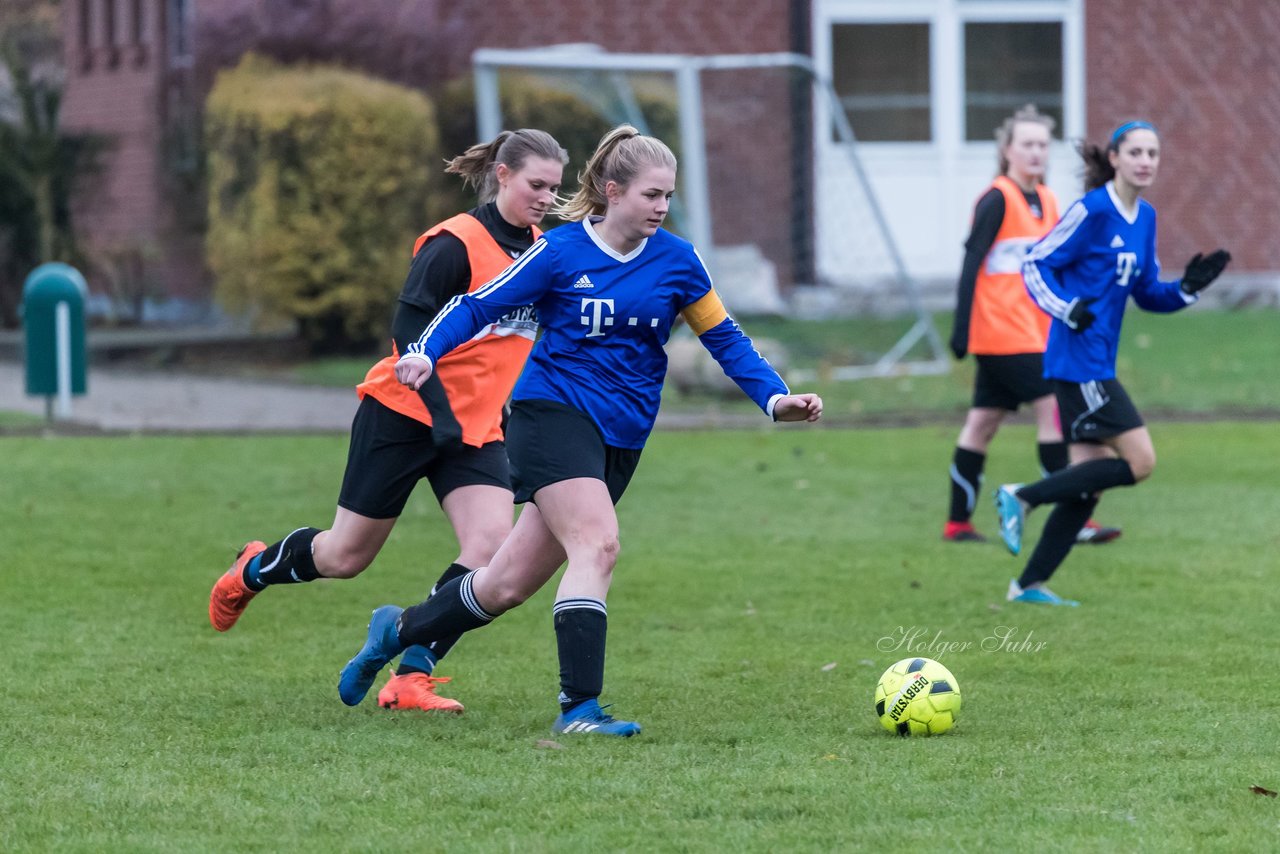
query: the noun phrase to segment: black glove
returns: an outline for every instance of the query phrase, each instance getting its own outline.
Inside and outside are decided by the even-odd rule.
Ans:
[[[1199,252],[1189,261],[1180,284],[1181,289],[1185,294],[1193,295],[1204,289],[1216,279],[1223,271],[1231,259],[1230,253],[1223,249],[1219,249],[1205,257]]]
[[[1076,332],[1083,332],[1094,322],[1095,316],[1089,308],[1093,300],[1077,298],[1070,303],[1067,315],[1064,321],[1068,328]]]
[[[949,344],[951,350],[957,360],[963,360],[967,354],[968,338],[968,330],[957,325],[953,329]]]

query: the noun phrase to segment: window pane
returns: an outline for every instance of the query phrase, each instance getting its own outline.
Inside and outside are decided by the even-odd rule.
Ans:
[[[168,15],[170,26],[170,46],[172,59],[179,61],[185,61],[191,59],[191,35],[190,31],[191,23],[191,0],[169,0]]]
[[[1063,132],[1063,63],[1061,23],[973,23],[965,25],[965,104],[966,140],[992,140],[995,128],[1018,108],[1030,103],[1057,121],[1053,136],[1060,139]]]
[[[929,24],[837,24],[832,29],[833,59],[833,82],[857,138],[866,141],[928,141],[931,137],[931,112],[929,75]]]

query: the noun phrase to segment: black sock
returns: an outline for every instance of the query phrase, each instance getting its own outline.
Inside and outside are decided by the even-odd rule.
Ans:
[[[1039,442],[1037,446],[1038,458],[1043,478],[1066,468],[1069,464],[1069,454],[1067,442],[1062,441],[1055,442]]]
[[[1091,460],[1070,466],[1035,483],[1027,485],[1017,491],[1017,496],[1033,506],[1087,498],[1103,490],[1117,486],[1128,486],[1137,483],[1128,461],[1118,458],[1107,458]]]
[[[456,633],[446,638],[435,642],[428,647],[414,645],[407,648],[395,672],[402,675],[415,672],[432,673],[435,666],[461,637],[461,633]],[[470,569],[455,562],[446,569],[433,586],[428,599],[448,583],[469,573]]]
[[[561,693],[558,697],[562,711],[568,711],[584,701],[597,698],[602,691],[604,671],[607,624],[607,611],[604,601],[588,598],[572,598],[557,602],[554,607],[554,625],[559,656]]]
[[[299,583],[312,581],[319,577],[312,555],[313,540],[320,530],[315,528],[302,528],[294,531],[280,541],[270,546],[263,552],[249,561],[245,566],[243,578],[249,589],[259,591],[270,585]]]
[[[468,573],[447,583],[426,601],[406,609],[401,615],[398,625],[400,639],[404,647],[415,645],[428,646],[433,643],[488,624],[496,618],[478,605],[471,588],[474,573]]]
[[[962,448],[957,446],[954,451],[952,464],[950,470],[950,499],[949,522],[967,522],[973,514],[977,495],[980,491],[985,460],[985,454]]]
[[[1046,521],[1041,537],[1017,583],[1024,589],[1034,584],[1046,582],[1066,558],[1076,541],[1077,535],[1096,507],[1097,499],[1089,498],[1057,503]]]

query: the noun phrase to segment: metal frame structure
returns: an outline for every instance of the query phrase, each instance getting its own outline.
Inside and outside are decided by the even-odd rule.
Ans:
[[[921,299],[919,285],[908,272],[857,151],[856,137],[830,80],[820,76],[810,56],[794,53],[773,53],[698,56],[671,54],[609,53],[594,45],[566,45],[535,49],[480,49],[473,53],[478,134],[480,139],[491,139],[503,129],[498,77],[503,68],[540,71],[659,72],[674,75],[679,103],[679,128],[682,157],[681,166],[684,200],[682,219],[690,238],[714,269],[715,264],[700,75],[704,71],[774,68],[798,69],[812,81],[815,97],[824,100],[836,132],[867,199],[876,228],[887,249],[895,275],[903,285],[916,323],[872,365],[853,365],[831,369],[829,377],[842,380],[905,374],[940,374],[951,369],[940,337]],[[628,113],[628,120],[643,131],[646,126],[627,83],[620,73],[612,75],[611,82]],[[903,362],[904,356],[923,338],[929,346],[933,358],[920,362]]]

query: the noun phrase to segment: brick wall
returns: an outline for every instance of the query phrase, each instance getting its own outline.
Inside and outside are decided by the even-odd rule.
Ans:
[[[73,131],[87,131],[111,137],[112,146],[108,159],[109,167],[93,183],[91,191],[78,197],[75,211],[80,228],[89,233],[95,243],[108,243],[128,239],[131,235],[153,233],[159,222],[160,201],[156,182],[154,149],[159,145],[158,86],[154,43],[133,44],[131,21],[121,27],[122,12],[133,12],[132,5],[121,0],[111,3],[100,0],[69,0],[62,5],[66,23],[65,54],[67,81],[62,107],[63,125]],[[109,9],[115,11],[114,47],[108,44],[108,28],[104,16]],[[155,34],[157,22],[152,18],[145,22],[143,32]]]
[[[116,142],[100,180],[80,194],[76,207],[79,225],[89,247],[106,252],[134,245],[150,255],[149,268],[171,295],[200,297],[209,291],[198,238],[190,232],[192,194],[176,187],[163,157],[174,92],[198,105],[219,69],[234,65],[246,50],[256,49],[282,59],[340,62],[412,86],[428,88],[469,71],[471,53],[478,47],[534,47],[573,42],[594,42],[612,51],[694,53],[778,51],[795,49],[795,32],[807,37],[807,21],[796,17],[808,4],[794,0],[658,0],[640,5],[628,0],[563,0],[554,4],[511,0],[360,0],[277,3],[264,0],[205,0],[194,7],[195,60],[191,69],[169,69],[164,0],[139,0],[145,16],[143,44],[117,51],[125,61],[107,61],[104,9],[115,7],[115,42],[128,42],[132,34],[133,0],[68,0],[63,4],[68,82],[64,112],[67,127],[110,135]],[[737,234],[739,205],[727,206],[725,227]],[[82,31],[84,10],[89,11],[88,28]],[[174,82],[186,75],[186,88]]]
[[[592,43],[614,52],[694,54],[806,51],[809,31],[807,0],[656,0],[563,0],[554,4],[513,0],[386,0],[305,7],[294,4],[265,4],[259,0],[224,0],[201,14],[200,26],[202,49],[201,80],[210,82],[217,68],[232,65],[251,46],[284,60],[308,57],[353,65],[400,83],[425,88],[470,72],[472,52],[480,47],[531,48],[570,43]],[[754,109],[732,112],[722,109],[714,87],[706,93],[707,138],[742,145],[732,158],[711,153],[710,179],[715,187],[713,210],[717,243],[757,243],[778,266],[785,282],[806,259],[793,257],[794,243],[781,224],[796,220],[795,205],[805,199],[794,192],[793,176],[808,173],[793,164],[798,136],[807,141],[807,128],[794,129],[788,124],[790,92],[775,85],[761,87]],[[734,75],[724,74],[714,86],[735,88]],[[738,86],[756,85],[738,74]],[[572,152],[579,159],[588,152]]]
[[[1202,0],[1177,4],[1176,15],[1166,0],[1089,0],[1086,6],[1087,100],[1090,139],[1103,142],[1117,123],[1135,117],[1149,118],[1161,129],[1164,151],[1162,175],[1149,196],[1161,213],[1161,254],[1172,273],[1195,251],[1226,244],[1237,257],[1234,271],[1280,270],[1280,208],[1273,199],[1280,184],[1280,150],[1269,143],[1280,131],[1280,60],[1270,46],[1280,42],[1280,3],[1273,0]],[[195,8],[195,65],[177,91],[194,105],[201,102],[215,73],[253,47],[282,58],[337,61],[423,89],[469,71],[471,52],[479,47],[530,47],[577,42],[593,42],[615,52],[726,53],[805,50],[809,24],[806,0],[650,0],[563,0],[553,4],[526,0],[319,0],[279,3],[266,0],[202,0]],[[139,0],[147,15],[141,46],[131,45],[133,0],[64,0],[68,79],[63,118],[68,127],[112,134],[118,141],[103,179],[77,203],[78,220],[92,247],[137,242],[160,252],[153,264],[173,294],[207,294],[198,238],[191,235],[193,194],[175,189],[162,154],[175,84],[165,39],[164,0]],[[761,211],[778,222],[799,217],[788,173],[793,169],[798,136],[770,117],[780,116],[779,96],[771,95],[762,118],[707,113],[718,138],[758,138],[760,161],[727,175],[712,151],[712,179],[719,187],[742,183],[742,198],[720,197],[716,203],[717,243],[759,241],[782,268],[802,267],[806,259],[789,257],[782,234],[761,234]],[[116,8],[117,54],[105,50],[101,8]],[[87,50],[82,50],[80,12],[92,9]]]
[[[1149,119],[1159,128],[1162,144],[1161,171],[1148,197],[1160,213],[1160,253],[1168,276],[1180,274],[1184,261],[1197,251],[1227,245],[1235,255],[1232,271],[1280,270],[1280,204],[1280,149],[1273,143],[1280,133],[1280,4],[1274,0],[1221,0],[1171,3],[1164,0],[1088,0],[1086,37],[1089,140],[1102,144],[1119,123],[1135,118]]]
[[[556,4],[557,14],[546,14],[539,4],[509,0],[466,0],[444,5],[440,24],[448,37],[448,67],[455,73],[465,71],[474,47],[533,47],[564,43],[587,42],[601,45],[609,51],[703,54],[784,51],[793,48],[788,3],[783,0],[653,0],[649,2],[570,0]]]
[[[193,203],[190,187],[183,187],[170,159],[175,104],[186,99],[184,87],[189,72],[171,62],[166,0],[64,0],[64,56],[67,72],[61,120],[67,129],[101,135],[111,141],[101,173],[86,180],[75,195],[73,210],[78,234],[95,263],[87,276],[94,292],[109,292],[112,272],[128,271],[123,287],[138,288],[141,279],[171,296],[203,298],[209,294],[198,227],[202,218],[183,207]]]
[[[792,50],[792,18],[809,4],[794,0],[652,0],[640,4],[632,0],[408,0],[345,0],[341,2],[269,2],[265,0],[220,0],[199,6],[202,61],[214,67],[232,65],[251,46],[283,59],[321,59],[343,62],[406,84],[427,87],[469,71],[471,53],[479,47],[526,48],[581,42],[598,44],[614,52],[723,53]]]

